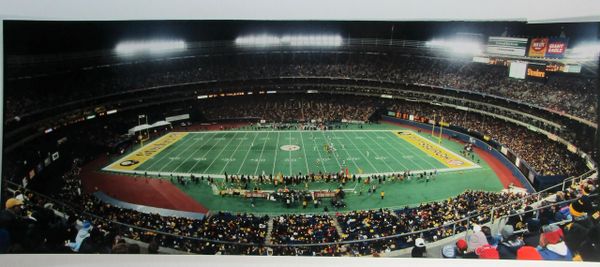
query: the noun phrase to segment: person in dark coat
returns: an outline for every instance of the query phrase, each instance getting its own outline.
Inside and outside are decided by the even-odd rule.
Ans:
[[[523,240],[525,244],[525,245],[529,246],[536,247],[539,245],[540,235],[541,235],[540,231],[540,227],[541,225],[539,220],[533,219],[528,222],[527,223],[527,231],[523,236]]]
[[[514,234],[514,229],[512,225],[505,225],[503,229],[501,230],[502,240],[499,244],[497,248],[500,259],[516,259],[517,251],[520,247],[521,248],[525,243]]]
[[[427,257],[426,246],[425,248],[425,243],[424,239],[420,238],[418,238],[415,240],[415,244],[411,252],[411,256],[414,258],[418,258]]]
[[[568,224],[564,227],[564,240],[566,244],[569,249],[574,255],[578,259],[580,251],[584,240],[586,240],[590,231],[594,226],[594,222],[588,215],[586,211],[589,204],[585,198],[582,198],[578,200],[571,203],[569,207],[569,211],[572,217],[572,222]]]

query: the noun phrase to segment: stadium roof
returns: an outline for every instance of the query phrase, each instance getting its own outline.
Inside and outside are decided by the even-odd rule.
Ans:
[[[202,1],[186,0],[171,0],[167,1],[151,0],[115,0],[93,1],[61,0],[10,0],[0,3],[0,17],[7,19],[68,20],[212,20],[232,19],[255,20],[286,20],[399,21],[465,21],[520,21],[532,23],[581,22],[600,21],[600,0],[575,0],[569,1],[557,0],[535,1],[509,0],[463,0],[459,1],[437,0],[383,0],[361,1],[354,0],[302,1],[262,0],[245,1],[241,0],[206,0]]]

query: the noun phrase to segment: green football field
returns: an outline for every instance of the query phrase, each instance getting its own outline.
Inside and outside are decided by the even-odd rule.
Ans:
[[[420,181],[384,182],[377,187],[386,192],[386,198],[382,200],[378,195],[367,194],[368,186],[354,180],[342,186],[348,193],[348,210],[394,207],[442,199],[459,194],[468,189],[499,191],[503,187],[494,173],[484,161],[478,162],[479,157],[466,159],[457,154],[463,148],[460,144],[444,139],[439,148],[470,165],[464,167],[450,166],[414,144],[400,138],[396,133],[407,130],[394,125],[378,124],[363,127],[353,126],[343,130],[321,131],[263,131],[243,130],[196,132],[188,133],[146,159],[130,170],[122,170],[109,166],[103,170],[167,178],[171,176],[208,176],[220,178],[226,173],[230,175],[293,175],[322,172],[333,173],[347,170],[351,175],[364,176],[375,174],[401,173],[408,170],[415,172],[425,170],[430,171],[435,170],[439,173],[429,182]],[[216,188],[205,183],[181,185],[176,185],[211,210],[223,210],[237,212],[273,213],[288,212],[281,204],[262,199],[255,199],[255,207],[250,207],[250,200],[239,197],[221,197],[215,194],[219,189],[240,187],[235,184],[225,184],[223,180]],[[314,182],[309,184],[295,185],[289,189],[322,190],[339,188],[339,183]],[[409,132],[437,143],[437,139],[428,133]],[[323,210],[311,206],[300,212],[313,212]],[[259,185],[262,190],[275,190],[274,185]],[[151,143],[140,149],[149,149]],[[123,161],[127,156],[115,162]]]

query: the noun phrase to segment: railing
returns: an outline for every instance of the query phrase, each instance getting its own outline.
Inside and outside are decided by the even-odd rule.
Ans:
[[[460,233],[456,231],[468,230],[473,219],[487,214],[489,219],[489,223],[494,223],[495,219],[499,220],[527,213],[535,212],[553,206],[567,204],[577,199],[572,199],[540,206],[528,211],[521,211],[514,214],[506,214],[495,218],[495,212],[499,209],[510,207],[517,203],[520,203],[520,208],[524,206],[526,200],[536,198],[537,202],[542,201],[541,196],[550,190],[559,187],[564,188],[565,183],[579,181],[595,173],[595,169],[583,175],[567,179],[566,182],[557,184],[554,186],[534,194],[528,195],[524,198],[512,201],[486,211],[476,212],[471,213],[462,219],[453,221],[443,225],[420,230],[386,236],[382,237],[331,242],[302,244],[266,244],[266,242],[260,243],[248,243],[233,241],[218,240],[196,237],[183,236],[138,226],[123,223],[105,218],[88,212],[84,210],[79,210],[73,206],[40,193],[31,191],[41,198],[51,202],[57,204],[67,210],[76,210],[89,217],[119,226],[131,232],[130,228],[142,232],[150,232],[155,234],[180,240],[184,239],[190,241],[198,241],[244,247],[249,246],[278,248],[276,247],[312,247],[335,246],[349,244],[380,241],[411,236],[417,237],[422,235],[427,232],[442,229],[447,229],[452,228],[452,234],[443,237],[446,238]],[[18,184],[8,181],[3,181],[8,185],[19,188]]]

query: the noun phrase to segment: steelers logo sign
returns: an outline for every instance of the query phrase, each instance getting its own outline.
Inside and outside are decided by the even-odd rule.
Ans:
[[[133,160],[127,160],[123,161],[119,164],[122,166],[131,166],[139,163],[139,161]]]
[[[447,163],[451,165],[458,166],[462,165],[465,163],[459,160],[457,160],[451,159],[453,160],[448,160]]]
[[[280,147],[281,150],[286,151],[296,151],[300,149],[300,146],[296,145],[284,145]]]

